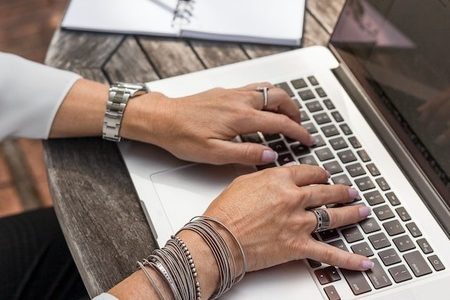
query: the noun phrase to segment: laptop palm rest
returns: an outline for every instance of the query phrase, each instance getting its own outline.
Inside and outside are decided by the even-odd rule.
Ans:
[[[174,232],[180,228],[194,216],[201,215],[206,209],[211,201],[215,199],[232,180],[238,176],[249,172],[253,172],[254,168],[235,165],[217,166],[198,164],[190,164],[151,175],[151,180],[171,226]],[[303,261],[297,261],[273,268],[248,274],[238,288],[232,290],[222,299],[273,299],[273,295],[283,295],[283,299],[322,299]],[[277,247],[276,240],[273,247]],[[245,201],[244,197],[241,201]]]

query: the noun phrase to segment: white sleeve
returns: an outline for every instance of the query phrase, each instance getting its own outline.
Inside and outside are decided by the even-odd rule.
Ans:
[[[48,137],[53,121],[60,105],[71,87],[81,77],[74,73],[53,68],[26,60],[12,54],[0,53],[0,141],[7,137],[23,137],[44,139]]]
[[[115,297],[111,295],[106,293],[103,293],[99,295],[92,299],[93,300],[120,300]]]

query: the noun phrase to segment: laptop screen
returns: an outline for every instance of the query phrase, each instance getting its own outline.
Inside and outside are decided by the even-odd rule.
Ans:
[[[447,203],[450,207],[450,37],[450,0],[348,0],[345,6],[331,39],[331,44],[350,68],[388,121]]]

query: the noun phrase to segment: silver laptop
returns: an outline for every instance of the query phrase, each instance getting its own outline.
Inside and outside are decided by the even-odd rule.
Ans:
[[[450,2],[442,0],[381,1],[355,0],[345,5],[328,47],[312,47],[149,83],[149,87],[173,97],[191,94],[215,87],[238,87],[252,82],[269,81],[284,89],[301,109],[302,123],[316,139],[316,146],[309,148],[279,134],[266,135],[259,133],[241,136],[242,140],[265,144],[279,152],[278,163],[259,167],[268,168],[294,161],[322,166],[332,174],[330,182],[351,185],[360,190],[361,202],[372,207],[374,215],[361,223],[317,234],[317,239],[343,249],[368,256],[376,263],[374,270],[367,272],[351,272],[309,260],[294,262],[250,274],[224,298],[230,299],[351,299],[366,297],[372,299],[447,299],[450,280],[450,136],[445,134],[450,129],[450,43],[448,37],[450,30]],[[192,217],[201,214],[212,200],[237,176],[258,169],[238,165],[212,166],[181,161],[157,147],[127,141],[120,148],[153,232],[160,246]]]

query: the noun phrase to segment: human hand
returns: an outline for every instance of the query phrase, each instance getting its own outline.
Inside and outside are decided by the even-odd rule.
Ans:
[[[217,164],[238,163],[251,165],[266,164],[275,161],[278,155],[267,146],[251,143],[237,143],[230,140],[241,134],[253,133],[259,131],[266,133],[280,133],[297,140],[306,145],[312,145],[311,137],[305,128],[300,126],[300,114],[297,106],[282,89],[273,87],[270,83],[258,83],[235,89],[229,89],[217,88],[194,95],[175,99],[170,99],[159,93],[153,92],[147,95],[138,97],[129,102],[124,118],[121,133],[126,138],[155,144],[167,150],[180,159],[198,162]],[[268,107],[263,112],[263,95],[255,89],[262,86],[270,87]]]
[[[354,200],[358,195],[357,190],[341,185],[327,185],[328,175],[326,171],[318,167],[305,165],[298,166],[286,166],[269,169],[239,177],[210,205],[205,214],[220,220],[234,233],[242,245],[248,262],[249,271],[254,271],[294,260],[309,258],[343,268],[355,270],[366,270],[373,267],[373,263],[364,256],[354,254],[315,240],[311,235],[317,223],[315,215],[309,209],[332,203],[347,203]],[[334,228],[358,222],[366,218],[370,213],[370,209],[363,205],[353,205],[336,208],[327,208],[331,221],[330,227]]]

